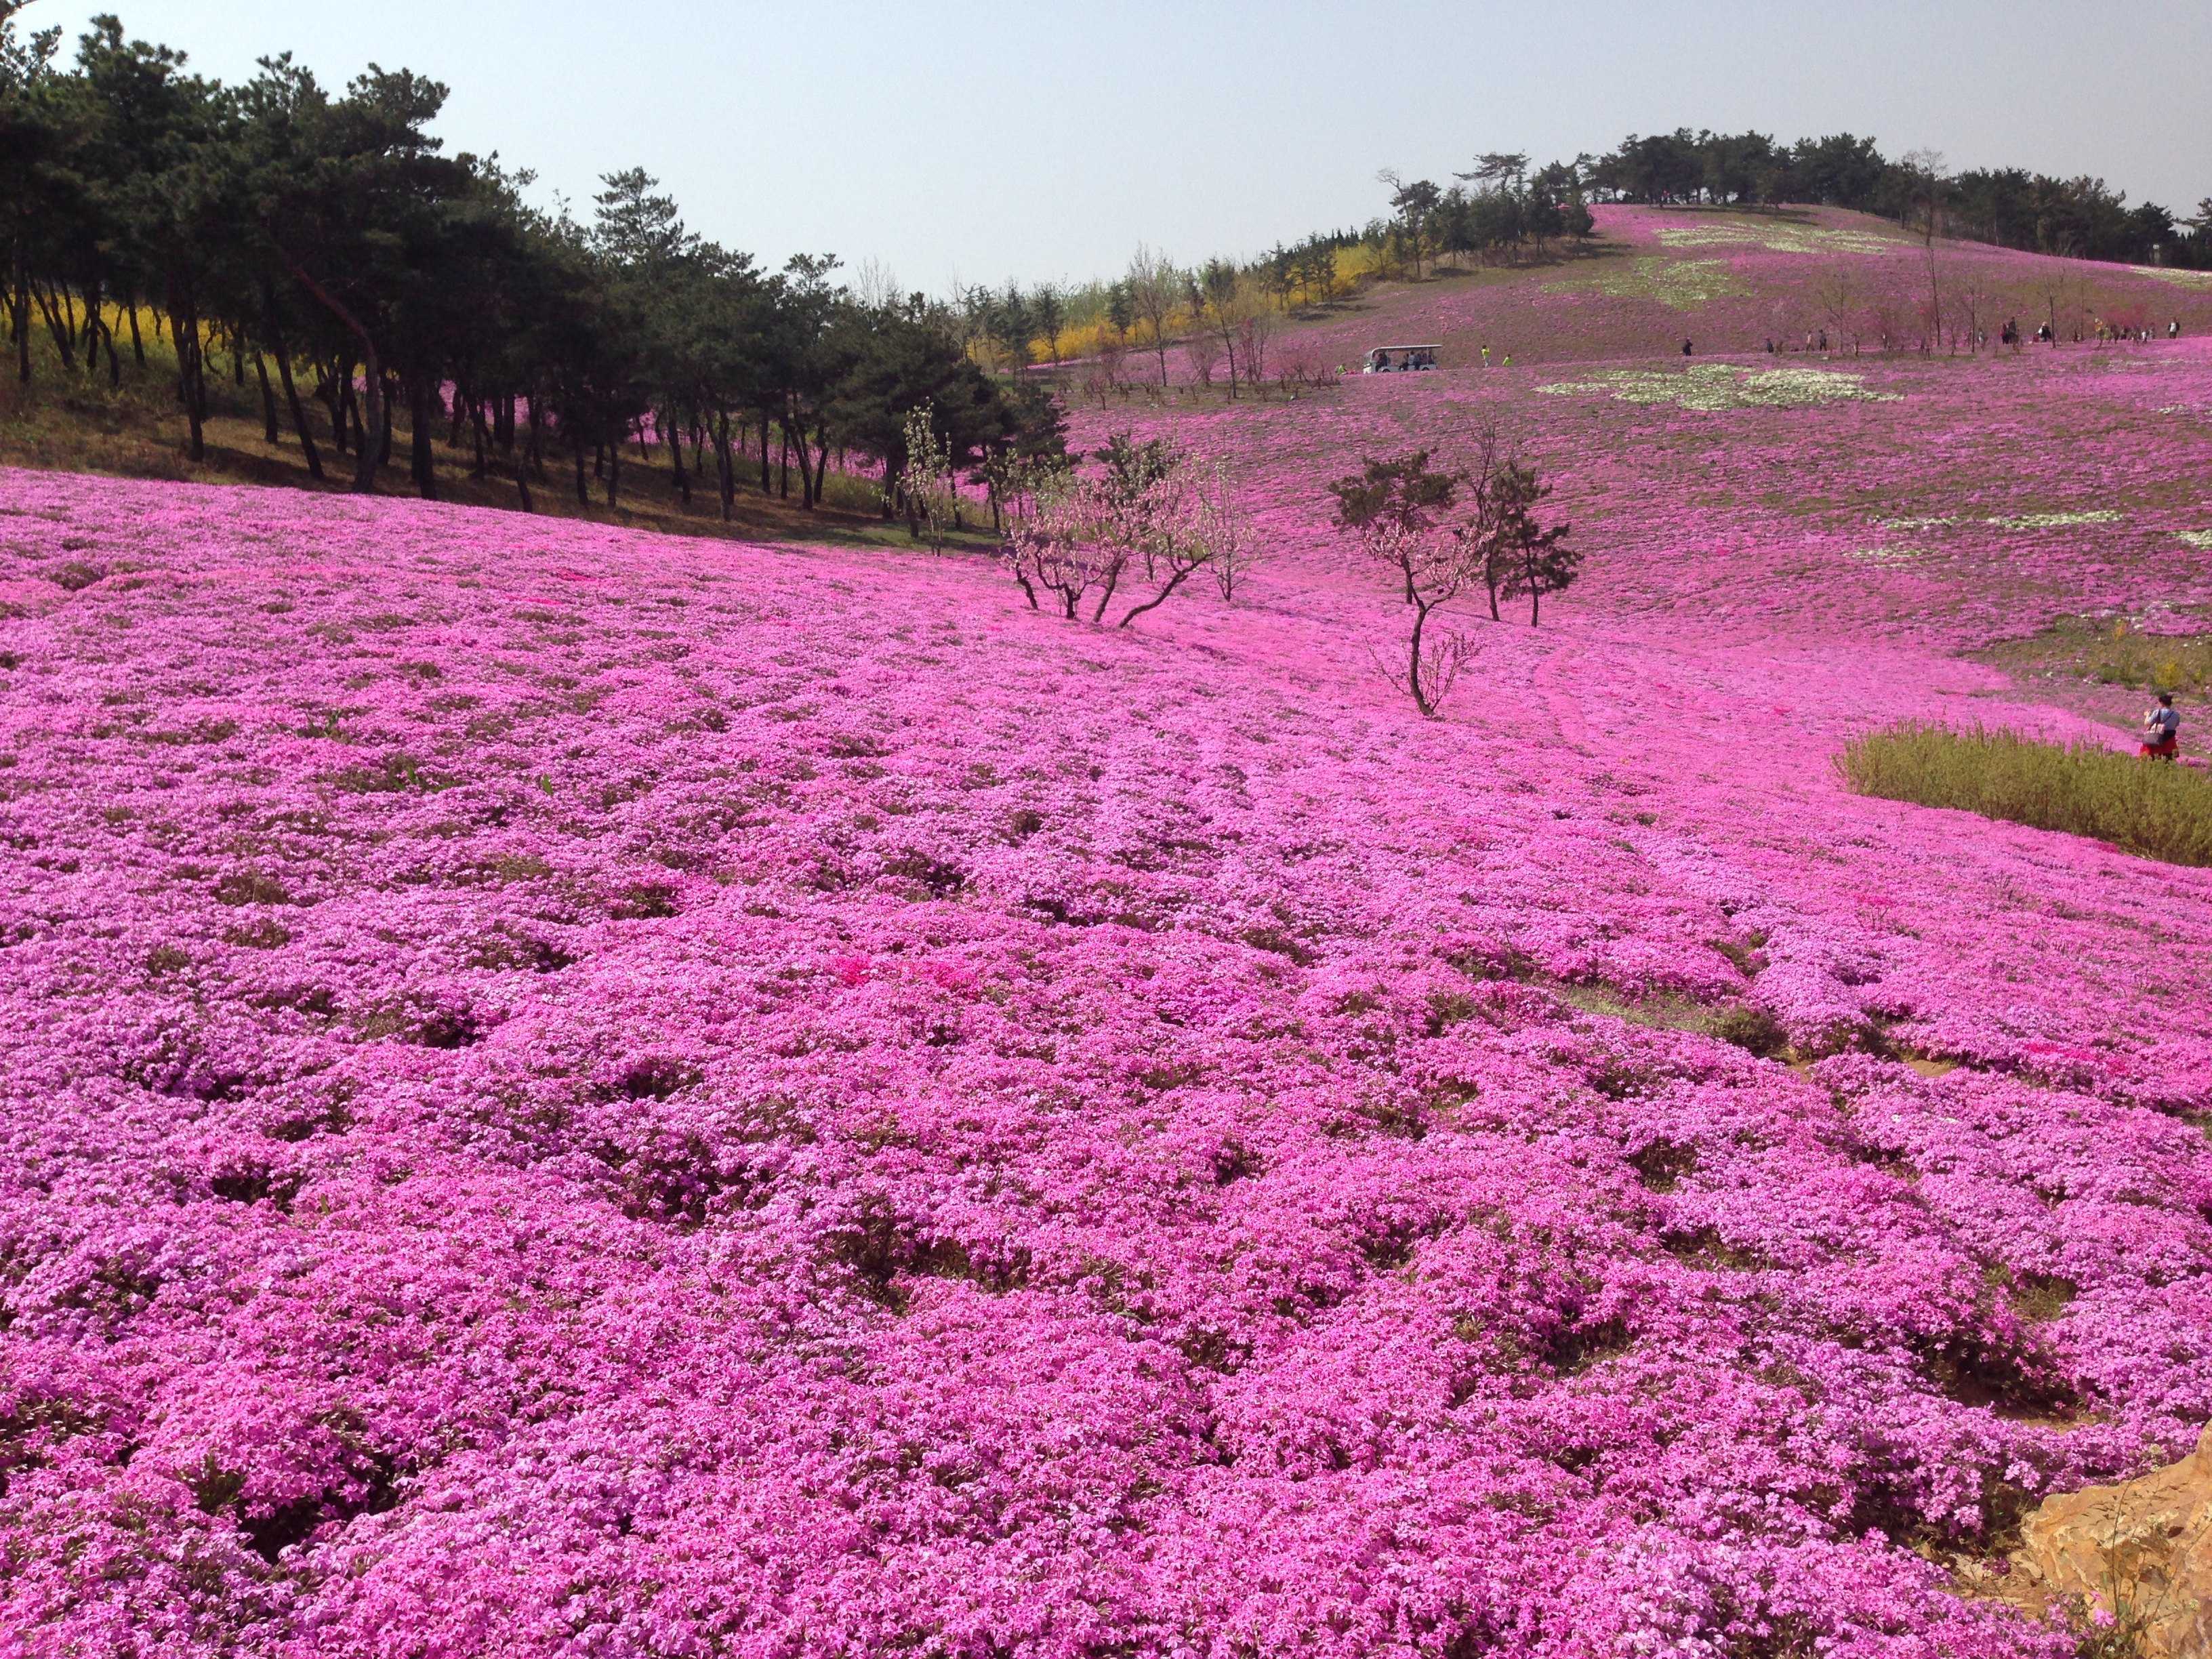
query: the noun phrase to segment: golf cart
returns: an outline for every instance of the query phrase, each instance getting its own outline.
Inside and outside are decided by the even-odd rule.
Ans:
[[[1367,374],[1425,371],[1437,368],[1437,356],[1442,347],[1435,343],[1379,346],[1370,350],[1364,356],[1362,372]]]

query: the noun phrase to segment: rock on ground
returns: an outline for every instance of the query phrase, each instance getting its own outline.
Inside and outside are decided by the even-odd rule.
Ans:
[[[2055,1496],[2044,1502],[2023,1523],[2021,1548],[2014,1553],[2012,1595],[2040,1611],[2075,1595],[2136,1631],[2145,1659],[2197,1659],[2212,1655],[2212,1430],[2208,1430],[2191,1456],[2132,1481]]]

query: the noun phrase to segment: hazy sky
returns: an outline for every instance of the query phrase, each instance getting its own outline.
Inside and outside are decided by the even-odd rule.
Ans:
[[[2087,173],[2181,212],[2212,192],[2212,121],[2207,118],[2212,6],[2204,0],[2140,0],[2113,6],[2028,0],[1856,0],[1855,3],[1582,0],[1511,6],[1428,0],[1252,3],[856,3],[850,0],[623,5],[605,0],[33,0],[22,26],[78,27],[94,10],[118,9],[130,32],[183,48],[204,73],[240,79],[260,55],[286,49],[334,85],[373,61],[433,75],[453,88],[441,131],[453,148],[498,151],[585,206],[601,172],[641,164],[668,183],[695,228],[775,263],[803,249],[878,260],[908,287],[941,291],[949,282],[1080,277],[1116,270],[1141,239],[1181,259],[1256,252],[1315,228],[1362,222],[1379,209],[1378,167],[1443,181],[1480,149],[1526,149],[1542,161],[1681,125],[1765,131],[1781,139],[1845,130],[1877,137],[1889,154],[1935,147],[1955,166],[2014,165],[2067,175]]]

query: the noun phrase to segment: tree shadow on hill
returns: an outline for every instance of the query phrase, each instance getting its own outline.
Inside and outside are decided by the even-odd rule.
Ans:
[[[1582,240],[1564,240],[1542,248],[1521,249],[1502,255],[1443,254],[1418,277],[1404,273],[1368,277],[1350,293],[1297,306],[1291,314],[1293,321],[1311,322],[1358,316],[1372,310],[1382,292],[1398,293],[1435,285],[1504,284],[1531,272],[1567,269],[1625,258],[1632,252],[1629,246],[1598,235]]]
[[[1817,208],[1805,204],[1717,204],[1711,203],[1668,203],[1629,204],[1661,211],[1698,216],[1753,216],[1762,220],[1787,224],[1808,224],[1816,222]]]

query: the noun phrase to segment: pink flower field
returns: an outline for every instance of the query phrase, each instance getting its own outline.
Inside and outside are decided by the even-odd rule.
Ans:
[[[1447,366],[1479,367],[1480,347],[1491,346],[1494,367],[1510,352],[1518,364],[1672,354],[1689,337],[1699,353],[1763,351],[1766,339],[1790,351],[1825,329],[1838,349],[1849,334],[1873,351],[1886,331],[1899,349],[1918,343],[1929,291],[1926,252],[1917,235],[1872,216],[1825,209],[1754,210],[1601,205],[1594,210],[1598,235],[1589,254],[1550,268],[1449,272],[1438,282],[1387,288],[1346,316],[1290,336],[1314,362],[1356,369],[1364,351],[1387,343],[1441,343]],[[1938,288],[1948,309],[1969,293],[1979,301],[1979,325],[1994,340],[2005,318],[2016,317],[2029,332],[2055,313],[2069,339],[2077,321],[2093,338],[2094,320],[2163,332],[2176,319],[2191,336],[2212,331],[2212,273],[2148,270],[1938,240]]]
[[[2074,1641],[1962,1586],[2041,1497],[2169,1462],[2212,1419],[2212,877],[2062,836],[1845,793],[1830,761],[1846,735],[1904,716],[2124,742],[2083,711],[2036,703],[1965,652],[2084,614],[2183,632],[2212,604],[2212,350],[2180,343],[1987,358],[1635,362],[1626,356],[1364,380],[1299,403],[1135,411],[1133,422],[1231,465],[1272,555],[1233,607],[1193,588],[1127,633],[1056,621],[977,556],[738,546],[415,502],[0,473],[0,1656],[1905,1656],[2069,1655]],[[1544,467],[1589,564],[1540,629],[1472,620],[1479,652],[1442,720],[1419,720],[1369,666],[1400,611],[1328,532],[1324,480],[1409,443],[1452,454],[1494,419]]]

